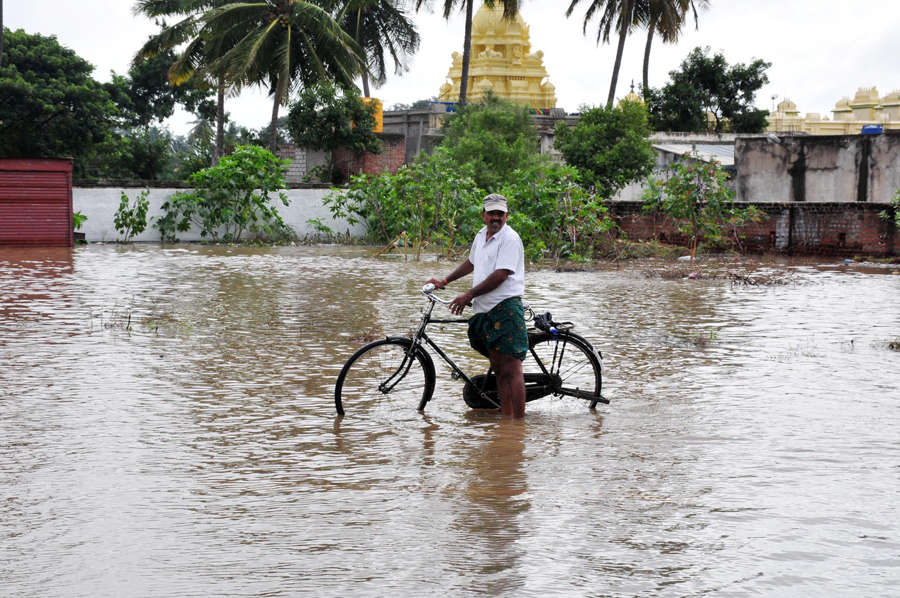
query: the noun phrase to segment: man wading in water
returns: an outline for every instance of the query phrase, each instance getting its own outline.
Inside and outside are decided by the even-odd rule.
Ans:
[[[429,282],[440,288],[474,271],[472,288],[454,298],[449,305],[450,312],[459,315],[468,304],[473,306],[474,315],[469,321],[468,334],[471,346],[490,359],[491,368],[496,374],[502,415],[518,418],[525,417],[525,390],[522,365],[528,349],[528,343],[522,298],[524,291],[524,248],[519,235],[507,225],[508,205],[505,196],[491,193],[483,199],[482,219],[485,225],[477,234],[470,250],[469,257],[444,279],[440,280],[432,278]]]

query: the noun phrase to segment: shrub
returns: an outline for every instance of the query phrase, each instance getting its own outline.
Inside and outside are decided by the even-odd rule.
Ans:
[[[500,192],[510,199],[511,205],[509,223],[520,235],[524,243],[527,257],[533,261],[546,257],[558,260],[562,258],[580,260],[592,257],[600,236],[615,226],[600,197],[587,191],[578,184],[579,176],[576,168],[549,163],[534,165],[526,169],[517,170]]]
[[[888,222],[894,222],[896,227],[900,228],[900,188],[892,200],[890,208],[879,212],[879,216],[884,220]]]
[[[481,201],[486,192],[474,183],[471,164],[457,164],[442,146],[431,157],[422,155],[412,164],[402,167],[396,175],[385,174],[354,177],[348,190],[332,192],[325,200],[334,217],[347,219],[351,224],[366,222],[370,242],[389,243],[405,233],[412,239],[418,253],[426,243],[449,252],[453,248],[467,246],[481,227]],[[578,174],[574,168],[546,163],[535,163],[507,174],[508,180],[497,190],[509,198],[511,205],[509,224],[521,235],[528,259],[534,261],[545,257],[579,259],[591,256],[599,237],[614,225],[599,197],[586,191],[578,185]]]
[[[114,225],[118,233],[123,236],[122,242],[129,242],[133,236],[141,233],[146,229],[147,223],[147,214],[149,206],[149,190],[145,189],[135,199],[132,203],[126,193],[122,190],[120,204],[114,216]]]
[[[728,232],[747,221],[758,218],[759,211],[753,206],[742,210],[734,206],[734,192],[726,186],[727,174],[717,163],[689,161],[676,163],[669,178],[663,181],[652,179],[644,196],[644,210],[664,213],[674,220],[679,231],[690,238],[690,264],[692,268],[698,242],[702,238],[713,245],[724,243]]]
[[[283,168],[287,163],[261,147],[248,145],[236,147],[234,153],[221,159],[218,164],[194,173],[189,180],[195,186],[193,191],[176,193],[161,206],[164,213],[154,224],[160,232],[164,242],[177,240],[177,233],[186,231],[193,225],[200,228],[201,237],[216,242],[240,242],[245,232],[251,232],[254,237],[268,241],[282,241],[294,237],[294,231],[285,224],[272,202],[271,194],[276,193],[283,205],[289,205],[286,195],[280,191],[285,185]]]

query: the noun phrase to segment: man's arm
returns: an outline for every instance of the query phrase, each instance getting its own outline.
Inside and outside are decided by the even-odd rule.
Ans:
[[[459,265],[453,272],[444,279],[440,280],[433,278],[429,280],[430,283],[435,285],[436,288],[441,289],[445,287],[448,284],[473,272],[475,266],[467,259]]]
[[[506,269],[497,269],[492,273],[483,281],[468,291],[459,295],[451,301],[448,307],[453,314],[461,314],[464,308],[471,303],[473,298],[479,296],[486,294],[495,289],[507,279],[511,272]]]

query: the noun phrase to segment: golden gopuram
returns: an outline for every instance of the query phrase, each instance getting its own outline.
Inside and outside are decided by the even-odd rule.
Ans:
[[[881,98],[875,86],[870,88],[859,88],[852,100],[848,97],[840,99],[831,111],[833,115],[831,119],[818,113],[809,113],[802,117],[795,103],[786,98],[777,105],[775,112],[768,116],[768,130],[772,132],[799,132],[817,135],[848,135],[859,134],[865,125],[880,126],[884,130],[900,130],[900,90],[894,91]]]
[[[532,52],[529,37],[529,27],[518,13],[512,21],[503,19],[502,3],[498,3],[492,10],[483,4],[473,18],[467,98],[476,101],[481,100],[486,92],[491,91],[498,96],[521,104],[525,104],[541,112],[556,107],[555,87],[547,79],[548,75],[543,63],[543,51]],[[454,52],[446,83],[441,86],[438,99],[444,102],[457,102],[459,97],[463,56],[458,52]]]

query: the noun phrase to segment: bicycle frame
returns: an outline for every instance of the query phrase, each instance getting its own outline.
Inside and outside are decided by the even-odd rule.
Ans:
[[[450,367],[458,378],[462,378],[468,385],[477,390],[481,398],[496,408],[500,408],[499,404],[484,391],[492,371],[490,367],[480,386],[455,363],[425,331],[429,323],[468,323],[468,319],[435,319],[431,317],[436,303],[448,304],[451,302],[434,295],[434,285],[428,284],[423,287],[422,291],[429,301],[420,324],[412,337],[409,349],[397,369],[386,381],[379,385],[379,390],[384,393],[390,392],[404,377],[412,366],[416,353],[424,344],[432,348]],[[550,367],[552,372],[555,368],[557,363],[561,363],[565,353],[567,332],[560,330],[560,337],[555,345]],[[529,350],[540,369],[542,375],[548,378],[553,378],[543,361],[530,346]],[[544,391],[535,398],[549,394],[546,386],[533,386],[534,391]]]
[[[476,387],[474,382],[426,333],[425,329],[429,323],[468,323],[468,319],[432,319],[431,315],[437,301],[446,304],[450,302],[441,299],[433,294],[434,286],[429,284],[423,287],[423,292],[430,301],[425,311],[421,323],[412,338],[412,342],[408,351],[397,371],[384,383],[379,388],[384,392],[388,392],[405,376],[412,364],[416,352],[422,345],[423,341],[435,351],[451,368],[455,374],[474,387]],[[500,409],[500,405],[485,393],[483,388],[478,388],[482,398]],[[386,385],[402,371],[404,371],[391,386]],[[492,373],[490,368],[488,374]],[[425,290],[431,287],[430,291]]]
[[[598,402],[609,403],[601,394],[601,356],[586,339],[570,330],[575,326],[570,322],[554,322],[549,313],[537,315],[526,306],[526,321],[534,320],[534,331],[528,330],[528,351],[537,365],[527,366],[532,371],[523,371],[526,403],[549,395],[567,396],[588,400],[592,410]],[[338,378],[335,389],[335,400],[338,413],[343,415],[342,390],[347,373],[358,358],[386,344],[402,350],[400,363],[391,367],[381,375],[376,388],[383,394],[389,394],[410,374],[416,362],[420,362],[425,374],[425,383],[418,408],[422,411],[432,397],[435,386],[435,372],[433,359],[429,347],[450,367],[452,378],[464,381],[463,398],[470,408],[499,408],[500,395],[497,378],[490,366],[485,375],[470,376],[450,357],[426,331],[429,324],[467,324],[470,320],[460,317],[449,319],[432,317],[436,302],[446,305],[452,303],[434,294],[435,286],[427,283],[421,290],[428,300],[419,325],[410,337],[396,336],[373,342],[359,349],[345,364]],[[580,377],[578,373],[584,367],[589,368]],[[577,355],[573,359],[566,356],[573,352]]]

